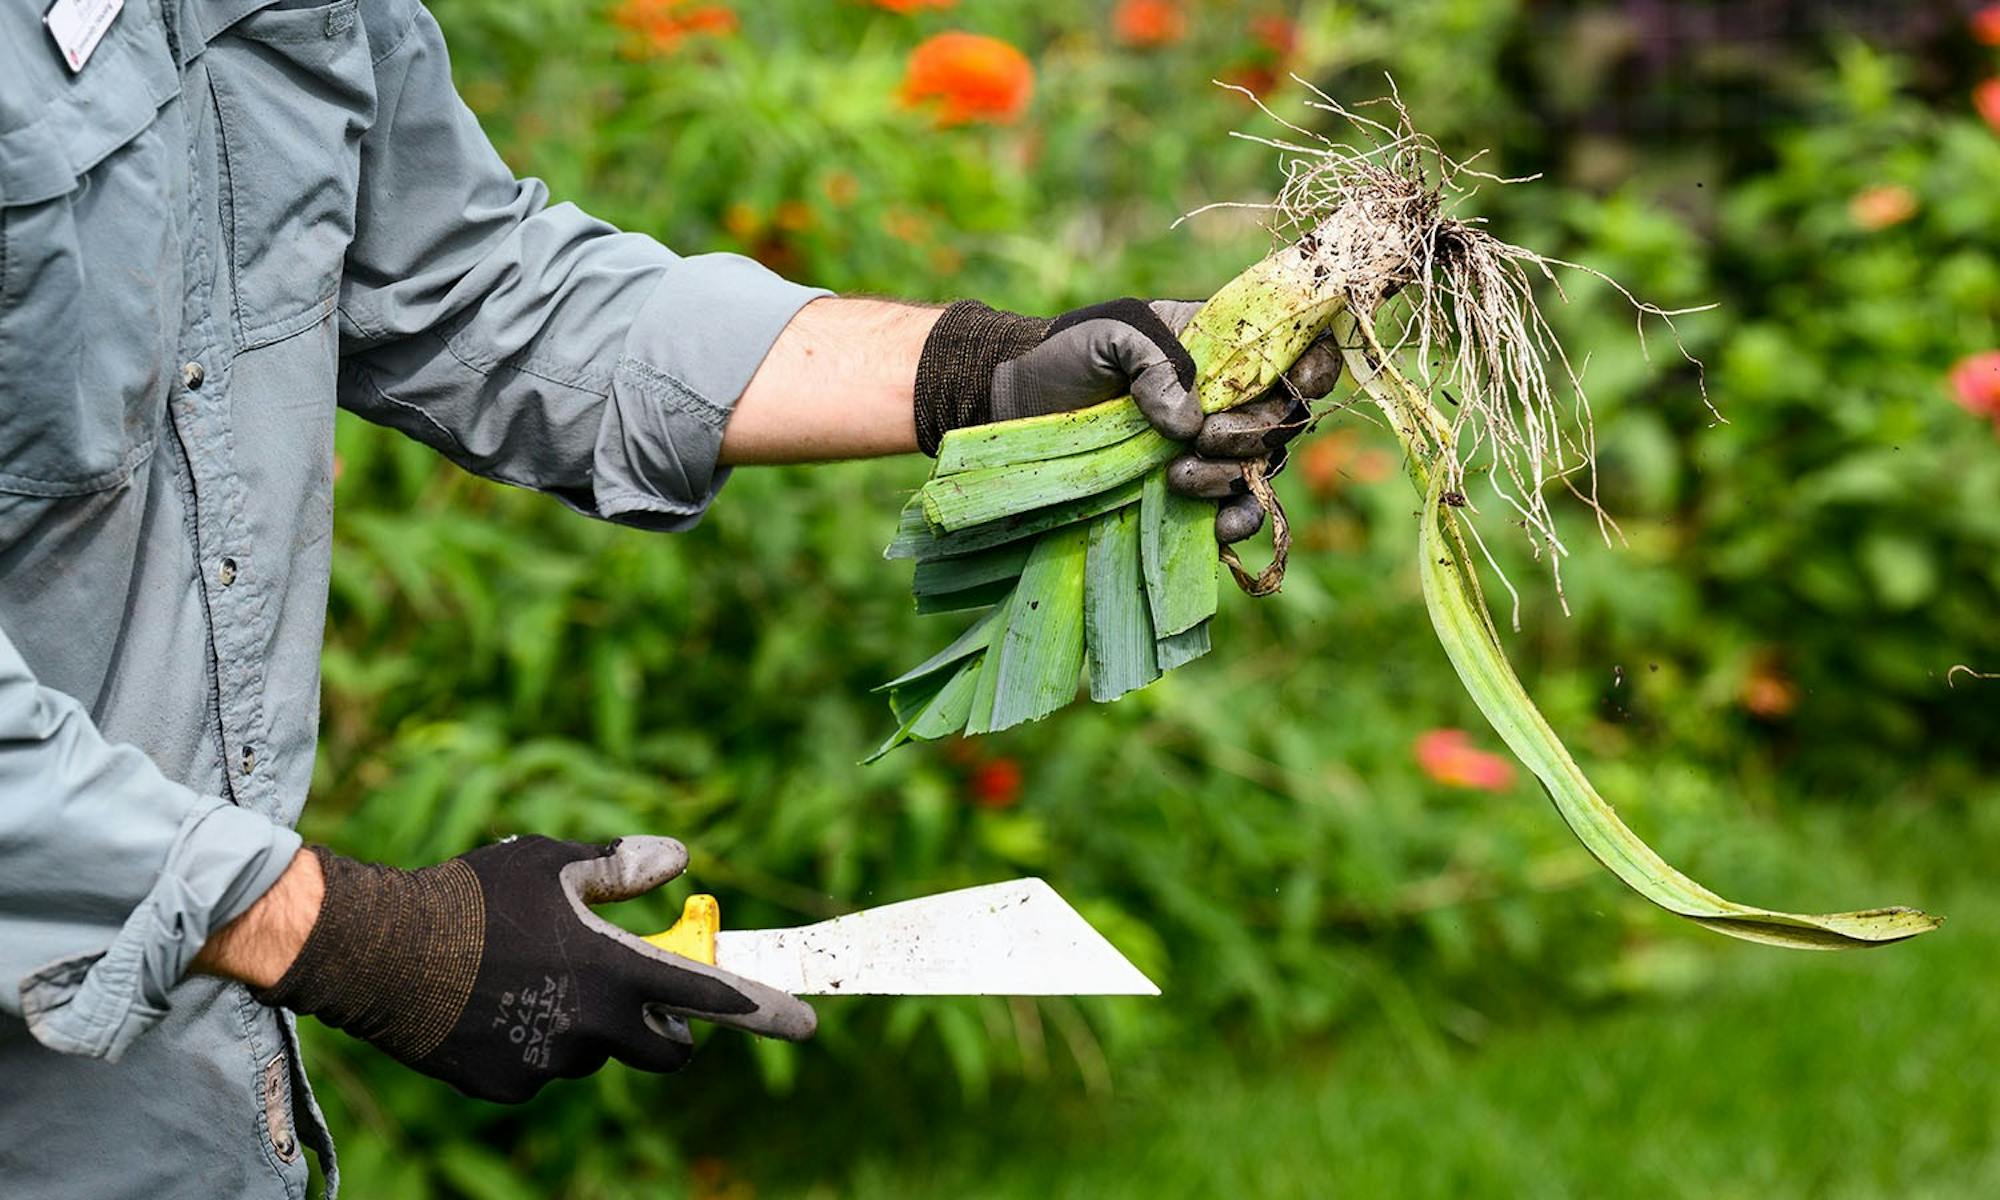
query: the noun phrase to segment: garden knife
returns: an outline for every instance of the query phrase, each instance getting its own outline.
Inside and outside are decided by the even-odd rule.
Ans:
[[[645,939],[654,945],[790,993],[808,995],[1158,995],[1160,990],[1040,878],[1023,878],[892,903],[801,927],[721,931],[719,907],[711,895],[690,896],[680,920],[670,929]]]

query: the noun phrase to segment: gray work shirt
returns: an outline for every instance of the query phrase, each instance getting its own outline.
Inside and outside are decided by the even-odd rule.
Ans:
[[[330,538],[335,406],[419,438],[472,472],[545,492],[587,515],[663,531],[691,526],[723,480],[716,458],[726,416],[781,327],[813,295],[734,255],[678,256],[648,237],[618,232],[512,176],[453,92],[439,28],[415,0],[129,0],[81,72],[68,71],[29,0],[0,3],[0,1194],[41,1197],[302,1197],[308,1177],[299,1144],[326,1146],[287,1015],[258,1005],[242,986],[185,974],[204,937],[260,896],[290,860],[312,769]]]

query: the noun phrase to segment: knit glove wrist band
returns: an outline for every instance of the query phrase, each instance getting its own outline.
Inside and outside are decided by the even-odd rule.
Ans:
[[[354,861],[313,845],[325,882],[320,914],[304,946],[282,979],[256,995],[261,1002],[308,1013],[407,1062],[424,1058],[449,1034],[471,995],[483,947],[485,920],[483,895],[474,872],[458,858],[417,872]]]
[[[948,306],[926,339],[916,372],[914,406],[918,444],[926,455],[936,456],[943,436],[952,429],[992,421],[992,379],[999,364],[1022,355],[1042,341],[1052,321],[993,309],[977,301],[963,300]]]

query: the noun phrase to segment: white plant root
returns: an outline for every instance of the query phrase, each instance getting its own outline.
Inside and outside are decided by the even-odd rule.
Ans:
[[[1607,541],[1618,529],[1597,498],[1596,438],[1591,406],[1580,375],[1544,317],[1534,290],[1538,278],[1567,301],[1555,268],[1582,271],[1615,287],[1636,311],[1642,348],[1646,317],[1664,322],[1684,360],[1701,369],[1680,340],[1673,318],[1713,306],[1668,310],[1643,301],[1601,272],[1499,240],[1485,229],[1483,219],[1453,215],[1484,184],[1522,183],[1474,167],[1479,156],[1456,160],[1415,128],[1392,80],[1388,96],[1349,108],[1293,75],[1312,94],[1306,106],[1341,117],[1354,141],[1342,142],[1281,117],[1251,91],[1228,83],[1286,131],[1286,136],[1234,135],[1278,150],[1285,181],[1272,202],[1207,204],[1180,219],[1218,208],[1260,209],[1274,238],[1300,245],[1349,283],[1347,305],[1365,347],[1403,397],[1408,414],[1421,412],[1419,444],[1430,444],[1448,489],[1474,511],[1467,475],[1484,475],[1487,490],[1524,530],[1538,559],[1545,553],[1560,599],[1562,559],[1568,556],[1547,497],[1558,483],[1591,511]],[[1394,364],[1413,355],[1417,364],[1413,379]],[[1430,401],[1441,393],[1454,405],[1448,416]],[[1361,109],[1385,109],[1387,120],[1376,120]],[[1482,541],[1481,554],[1499,571]]]

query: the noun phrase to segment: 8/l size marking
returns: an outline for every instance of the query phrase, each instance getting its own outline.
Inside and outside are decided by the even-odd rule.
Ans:
[[[124,0],[56,0],[44,14],[43,21],[72,75],[81,71],[122,9]]]

